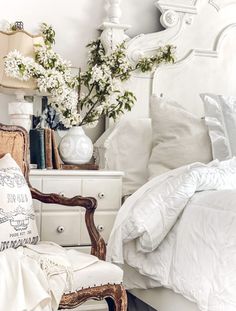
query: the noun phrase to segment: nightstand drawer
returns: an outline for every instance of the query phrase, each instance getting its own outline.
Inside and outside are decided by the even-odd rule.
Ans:
[[[117,210],[120,208],[121,192],[121,181],[118,179],[85,179],[82,183],[82,192],[83,196],[91,196],[96,198],[98,202],[98,209],[101,210]]]
[[[80,244],[80,231],[81,215],[80,211],[76,212],[42,212],[41,233],[41,240],[46,241],[52,241],[59,244],[63,246],[67,246],[78,245]]]
[[[58,178],[59,179],[44,178],[42,188],[44,193],[54,193],[59,194],[65,196],[69,198],[73,197],[77,195],[81,195],[81,181],[80,179],[76,179]],[[56,207],[61,209],[65,209],[65,207],[61,207],[58,205],[53,205],[43,204],[43,209],[45,210],[49,210],[50,208],[54,208]],[[74,208],[70,208],[70,210],[76,209]]]
[[[99,212],[97,209],[94,216],[95,220],[95,224],[98,230],[105,241],[106,242],[108,242],[109,237],[115,220],[117,213],[115,212]],[[90,240],[85,222],[84,213],[82,213],[81,220],[81,245],[87,245],[91,243]]]
[[[49,178],[44,178],[43,181],[43,187],[42,185],[43,192],[48,193],[55,193],[69,197],[72,197],[76,195],[81,195],[81,181],[80,179],[76,179],[56,178],[53,179]]]

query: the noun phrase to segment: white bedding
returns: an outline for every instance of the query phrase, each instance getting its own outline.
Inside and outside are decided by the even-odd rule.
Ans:
[[[223,162],[213,162],[208,165],[195,164],[172,171],[153,179],[141,188],[125,202],[119,213],[108,243],[108,260],[121,264],[125,262],[153,281],[153,287],[160,283],[164,287],[170,288],[196,303],[202,311],[236,311],[236,190],[236,158]]]

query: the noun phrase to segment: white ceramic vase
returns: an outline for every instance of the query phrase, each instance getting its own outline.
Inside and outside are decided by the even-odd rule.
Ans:
[[[93,154],[93,144],[91,140],[85,133],[82,127],[78,126],[73,126],[75,127],[70,128],[66,135],[63,137],[59,145],[59,149],[60,155],[63,161],[67,164],[81,164],[88,163],[90,160]]]

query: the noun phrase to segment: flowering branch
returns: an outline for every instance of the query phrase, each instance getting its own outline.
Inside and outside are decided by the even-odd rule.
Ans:
[[[46,92],[50,94],[49,102],[59,115],[59,118],[66,128],[76,125],[86,125],[94,126],[101,117],[104,116],[115,119],[127,111],[131,110],[136,100],[135,96],[131,91],[122,89],[121,84],[130,78],[133,71],[138,70],[145,72],[150,71],[154,68],[162,64],[171,63],[175,61],[175,47],[168,45],[158,48],[156,55],[140,59],[138,63],[134,66],[130,64],[127,58],[125,43],[120,44],[111,54],[106,55],[105,50],[100,40],[92,41],[87,47],[89,48],[88,69],[84,72],[79,71],[77,75],[73,76],[71,63],[62,59],[60,55],[55,52],[52,47],[55,42],[55,32],[52,27],[44,23],[41,26],[41,30],[44,41],[44,45],[35,45],[35,59],[21,55],[18,51],[13,51],[9,53],[5,59],[5,71],[8,76],[25,81],[31,78],[36,80],[37,87],[40,92]]]

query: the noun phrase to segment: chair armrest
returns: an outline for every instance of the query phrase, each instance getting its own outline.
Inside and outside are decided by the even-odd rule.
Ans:
[[[32,193],[32,198],[37,200],[43,203],[52,204],[57,204],[67,206],[80,206],[86,208],[85,218],[86,226],[90,237],[91,243],[91,254],[97,256],[101,260],[105,260],[106,254],[106,247],[105,243],[103,239],[100,235],[95,225],[94,220],[94,214],[97,207],[97,200],[92,197],[88,197],[76,196],[71,198],[67,198],[63,196],[53,193],[49,194],[45,194],[34,188],[30,186],[31,195]]]

